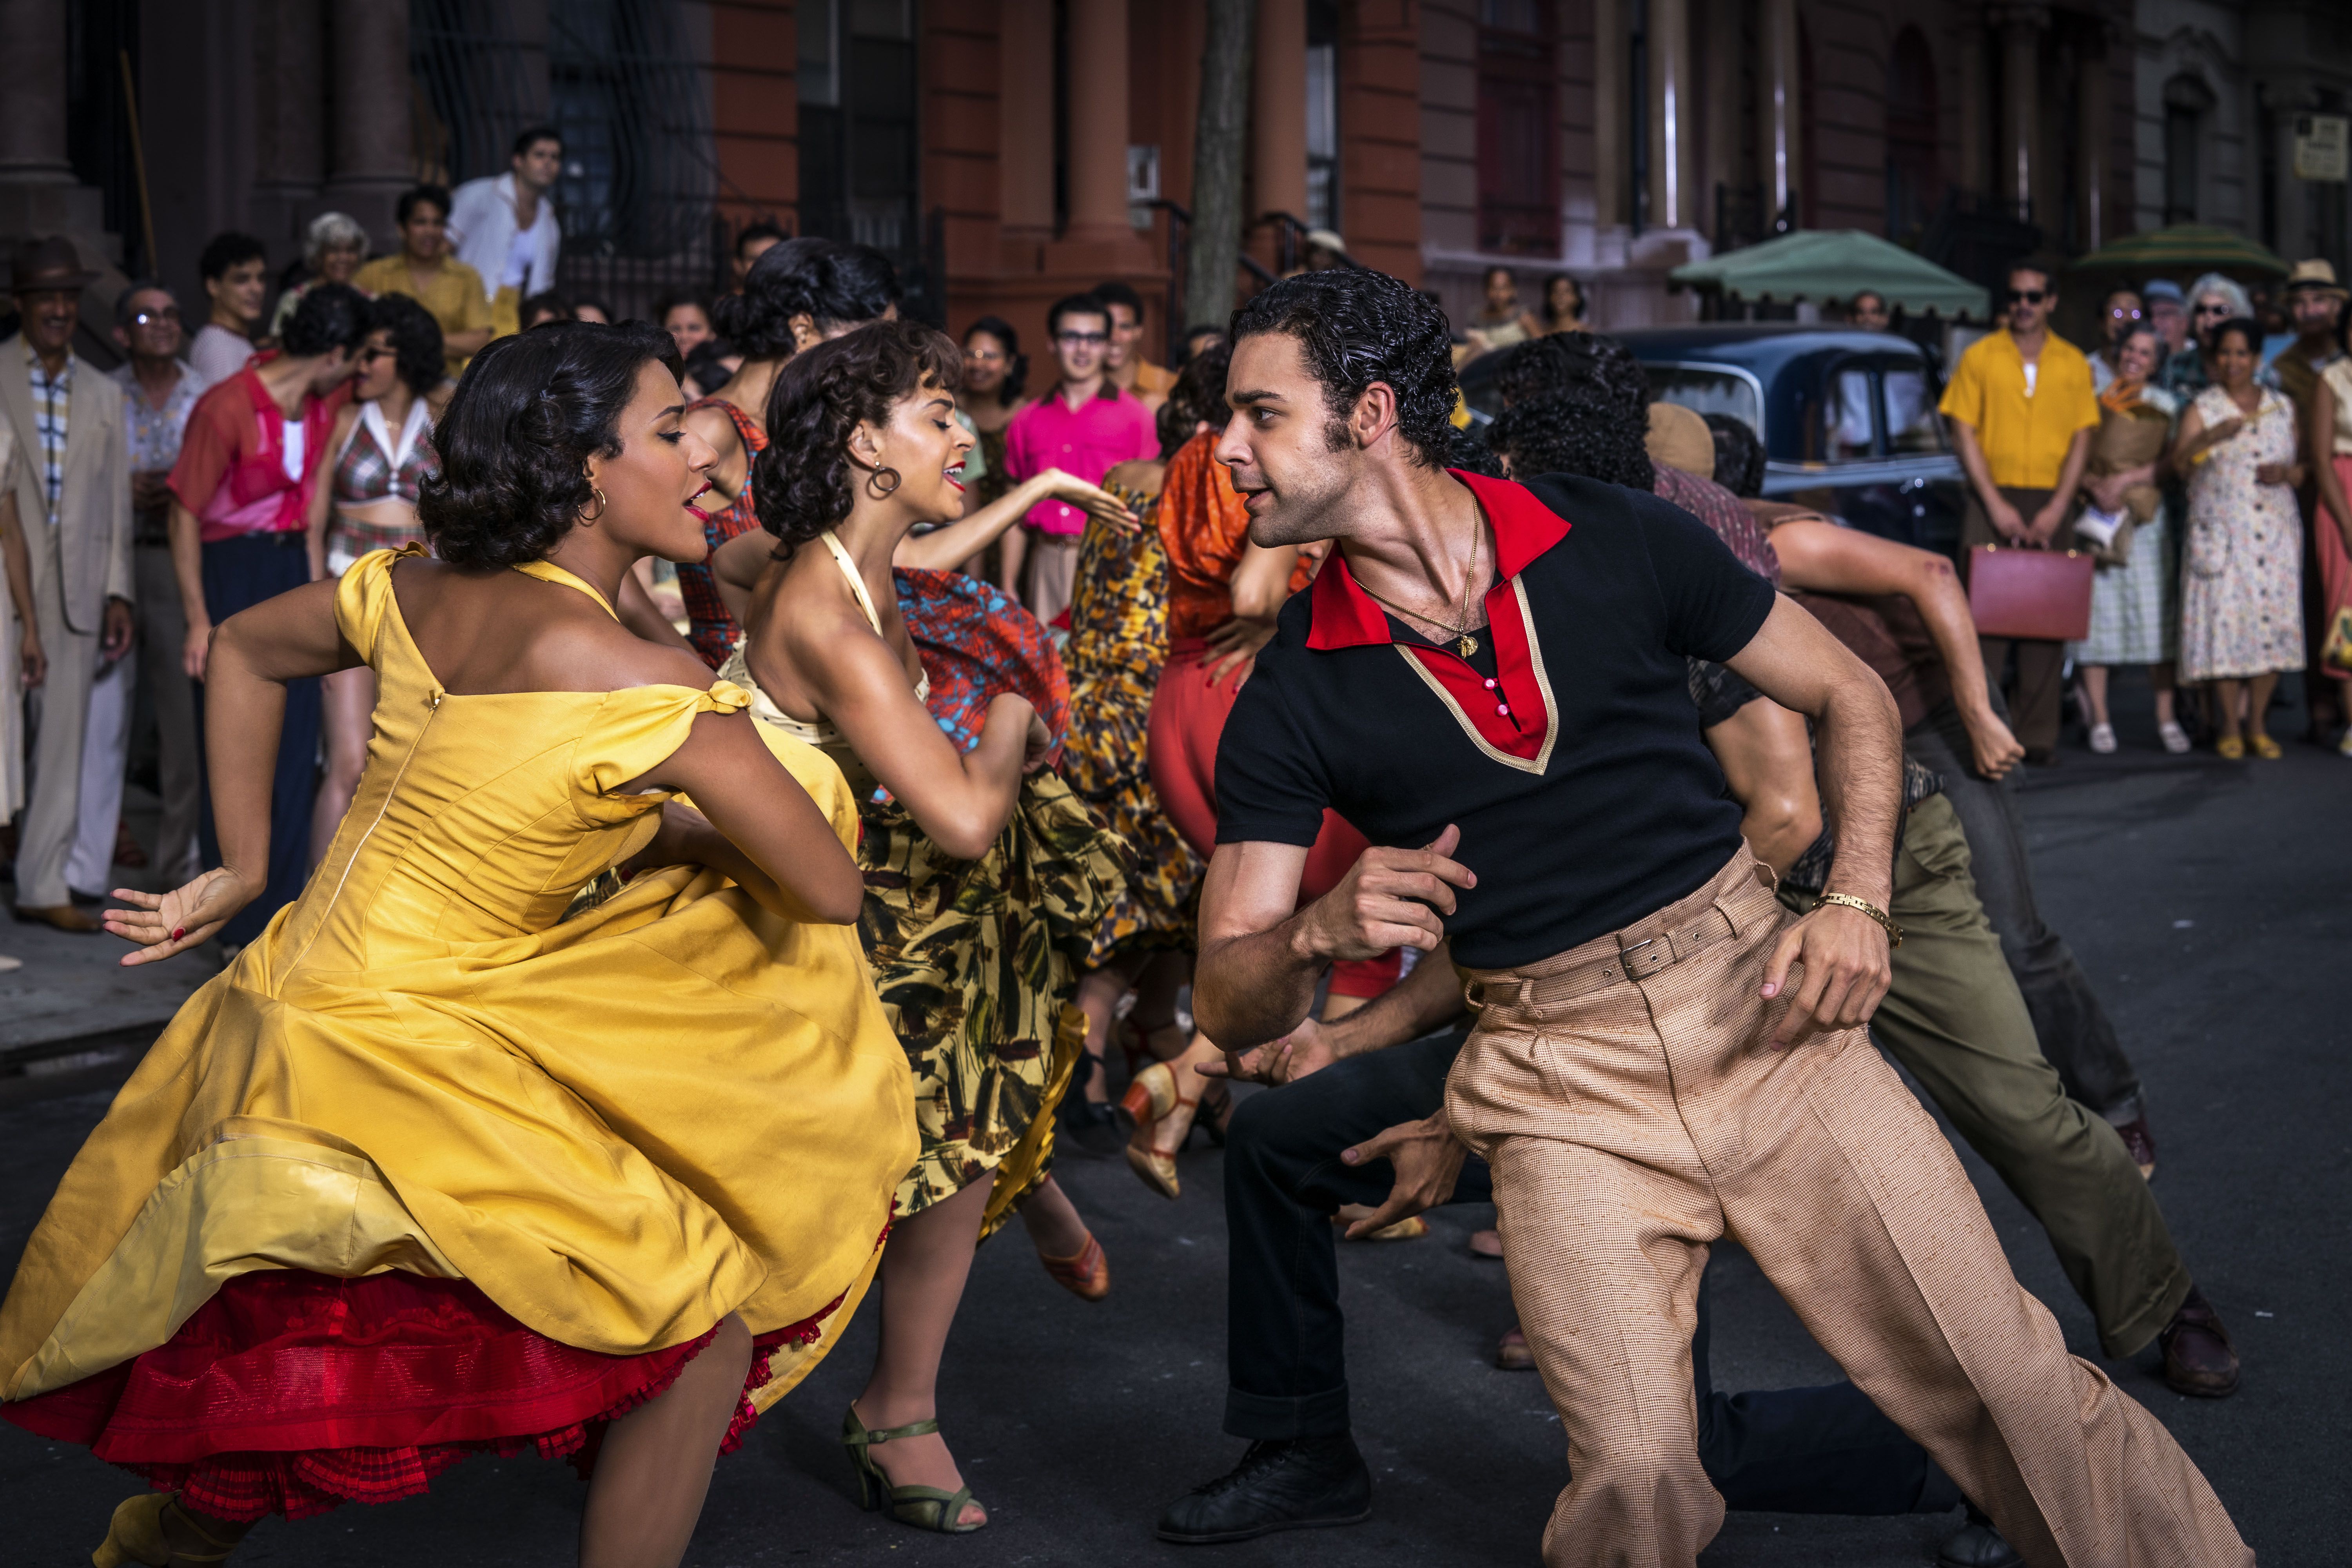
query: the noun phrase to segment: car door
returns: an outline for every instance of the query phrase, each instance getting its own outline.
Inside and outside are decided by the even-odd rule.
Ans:
[[[1851,525],[1900,542],[1948,553],[1958,543],[1961,469],[1949,447],[1936,405],[1941,390],[1924,357],[1897,352],[1866,353],[1832,349],[1793,358],[1780,367],[1768,396],[1768,444],[1772,452],[1765,484],[1766,495],[1834,514]]]

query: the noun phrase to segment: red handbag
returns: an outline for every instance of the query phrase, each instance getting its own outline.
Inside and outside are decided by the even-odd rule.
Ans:
[[[2080,641],[2088,636],[2095,559],[2091,554],[2072,550],[2063,552],[1997,545],[1978,545],[1969,551],[1969,591],[1972,619],[1983,636],[2044,641]]]

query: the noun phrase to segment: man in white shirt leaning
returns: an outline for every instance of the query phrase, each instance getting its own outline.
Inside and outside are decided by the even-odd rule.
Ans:
[[[509,174],[468,181],[456,189],[447,224],[459,258],[480,273],[492,310],[494,338],[518,331],[520,300],[554,288],[561,242],[560,226],[549,194],[562,171],[562,144],[559,132],[548,125],[525,129],[513,142]]]

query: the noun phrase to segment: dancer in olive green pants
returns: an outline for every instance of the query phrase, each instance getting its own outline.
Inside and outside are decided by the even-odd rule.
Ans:
[[[2135,1353],[2152,1341],[2183,1304],[2192,1283],[2151,1193],[2114,1127],[2067,1097],[2056,1072],[2042,1055],[2030,1017],[1973,888],[1967,841],[1950,805],[1938,793],[1912,807],[1897,857],[1890,912],[1905,934],[1892,954],[1893,984],[1871,1030],[2042,1223],[2074,1288],[2095,1313],[2105,1353],[2116,1358]],[[1813,894],[1783,885],[1780,900],[1801,913],[1812,908]]]

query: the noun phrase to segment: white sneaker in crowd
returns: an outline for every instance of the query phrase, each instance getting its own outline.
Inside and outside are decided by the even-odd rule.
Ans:
[[[2186,754],[2191,748],[2190,741],[2185,731],[2179,723],[2168,721],[2159,726],[2159,732],[2165,750],[2171,754]]]
[[[2111,724],[2105,723],[2092,724],[2089,730],[2088,741],[2089,750],[2097,754],[2111,754],[2116,751],[2116,739]]]

